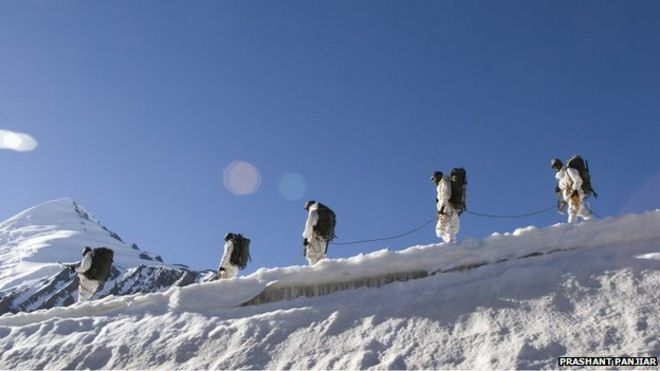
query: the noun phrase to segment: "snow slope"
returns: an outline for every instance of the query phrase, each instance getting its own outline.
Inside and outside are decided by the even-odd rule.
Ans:
[[[660,346],[660,211],[569,225],[556,225],[545,228],[526,227],[509,234],[496,234],[481,241],[468,240],[456,245],[418,246],[396,252],[385,250],[348,259],[328,260],[316,266],[263,269],[243,278],[177,287],[158,293],[105,298],[85,304],[0,316],[0,368],[79,368],[272,369],[448,369],[557,368],[557,356],[659,356]],[[291,300],[275,293],[303,287],[335,288],[327,292],[303,290],[305,294],[324,295]],[[426,277],[383,285],[388,280],[367,279],[395,274],[403,280],[411,272],[425,272]],[[271,290],[260,305],[240,305]],[[354,288],[367,281],[379,288]]]
[[[198,280],[201,275],[176,266],[165,264],[160,257],[141,250],[135,245],[128,245],[115,233],[106,228],[73,200],[66,198],[38,205],[23,212],[0,224],[0,313],[32,310],[74,303],[77,282],[74,274],[64,269],[58,262],[76,262],[80,260],[83,246],[106,246],[114,250],[114,260],[111,278],[99,291],[96,297],[129,293],[155,291],[181,281],[188,283]]]

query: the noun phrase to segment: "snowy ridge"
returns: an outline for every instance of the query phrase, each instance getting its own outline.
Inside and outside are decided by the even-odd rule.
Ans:
[[[496,234],[482,241],[467,241],[454,246],[418,246],[396,252],[384,250],[347,259],[328,260],[316,266],[262,269],[247,277],[171,288],[164,292],[105,298],[88,303],[0,317],[0,368],[47,368],[307,369],[429,369],[555,368],[558,355],[606,355],[657,356],[660,352],[660,221],[660,211],[571,225],[556,225],[546,228],[524,228],[509,234]],[[307,287],[313,285],[349,284],[361,279],[405,271],[439,273],[406,282],[394,282],[375,289],[363,288],[346,290],[319,297],[277,301],[261,305],[238,306],[272,287]],[[458,268],[484,264],[477,268],[462,271]]]
[[[206,273],[200,280],[203,284],[179,288],[162,293],[173,310],[182,311],[202,311],[206,313],[219,313],[227,309],[243,305],[252,305],[292,299],[303,296],[310,297],[327,295],[339,291],[365,287],[378,287],[392,282],[423,278],[432,275],[456,272],[497,263],[560,252],[604,246],[660,241],[660,210],[642,214],[596,220],[580,224],[558,224],[545,228],[527,227],[503,234],[496,233],[483,240],[467,240],[457,244],[416,246],[400,251],[382,250],[345,259],[326,259],[314,266],[296,266],[281,268],[261,269],[249,276],[233,280],[211,282],[211,272]],[[177,274],[167,269],[142,266],[126,271],[120,280],[116,271],[101,289],[98,297],[157,291],[179,282],[178,286],[185,286],[195,281],[195,274]],[[201,305],[195,299],[209,290],[222,291],[223,295],[209,295]],[[159,273],[169,278],[167,285],[159,283]],[[130,289],[136,286],[150,290]]]
[[[443,245],[441,250],[436,249],[438,245],[418,246],[401,251],[382,250],[371,254],[345,259],[329,260],[321,263],[319,271],[315,270],[284,277],[270,284],[256,297],[243,304],[247,305],[258,304],[281,300],[289,300],[302,296],[310,297],[330,294],[334,292],[361,287],[378,287],[391,282],[422,278],[431,275],[469,269],[510,260],[544,255],[552,253],[612,244],[635,243],[651,240],[660,240],[660,227],[657,211],[642,215],[632,215],[595,221],[582,225],[559,224],[543,229],[532,227],[518,229],[510,234],[494,234],[483,241],[468,240],[459,244]]]
[[[193,272],[179,266],[165,264],[160,257],[141,250],[134,244],[129,246],[118,234],[108,229],[72,199],[66,198],[44,203],[24,211],[0,224],[0,314],[10,312],[29,311],[73,304],[76,299],[77,277],[56,262],[79,262],[82,246],[106,246],[114,250],[113,269],[109,280],[104,283],[94,297],[98,298],[110,295],[122,295],[163,290],[173,285],[184,285],[210,278],[210,272]]]

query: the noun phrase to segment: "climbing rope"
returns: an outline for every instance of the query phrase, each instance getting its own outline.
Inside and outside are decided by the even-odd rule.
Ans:
[[[393,236],[381,238],[362,240],[346,242],[330,242],[330,244],[335,245],[351,245],[364,243],[371,242],[381,241],[392,240],[414,233],[433,222],[437,219],[435,217],[427,221],[421,225],[409,231]]]
[[[465,213],[472,215],[483,217],[492,218],[520,218],[538,215],[547,212],[556,208],[556,204],[552,206],[541,210],[523,214],[509,215],[496,215],[474,212],[466,210]]]
[[[333,245],[352,245],[373,242],[391,240],[397,239],[411,234],[425,227],[437,219],[434,217],[415,228],[406,232],[396,235],[388,237],[344,242],[329,242]],[[466,209],[465,213],[472,215],[481,217],[502,219],[507,218],[521,218],[533,216],[548,212],[556,208],[556,204],[549,207],[529,213],[510,215],[497,215],[468,211]],[[599,219],[601,217],[588,207],[585,205],[590,212]]]

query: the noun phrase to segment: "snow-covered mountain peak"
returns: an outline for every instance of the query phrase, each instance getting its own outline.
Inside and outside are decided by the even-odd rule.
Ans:
[[[78,218],[83,218],[91,221],[91,218],[73,199],[69,197],[48,201],[25,210],[8,219],[0,224],[0,230],[13,227],[15,228],[24,225],[37,223],[52,222],[58,219],[62,221],[70,220],[74,220]]]
[[[0,245],[4,245],[12,240],[22,240],[31,238],[49,231],[60,230],[68,230],[72,232],[86,232],[90,229],[93,231],[98,229],[102,230],[101,235],[107,235],[121,243],[124,243],[119,236],[110,231],[94,218],[76,202],[70,198],[64,198],[46,202],[23,211],[4,222],[0,223]]]
[[[116,233],[109,229],[71,198],[63,198],[43,203],[26,210],[0,223],[0,315],[9,312],[20,312],[71,305],[77,300],[77,276],[57,262],[76,262],[80,260],[82,249],[86,246],[111,248],[114,252],[114,259],[109,279],[101,284],[94,298],[163,291],[173,286],[184,286],[192,283],[214,279],[214,273],[209,271],[201,272],[192,271],[180,264],[166,265],[160,257],[139,249],[135,244],[129,245]]]
[[[81,206],[71,198],[63,198],[44,203],[23,211],[0,224],[0,291],[18,285],[23,285],[30,281],[39,280],[52,276],[62,269],[58,262],[79,261],[83,246],[99,247],[104,246],[113,249],[115,253],[115,266],[127,268],[143,265],[163,265],[161,259],[125,243],[120,236],[104,226]]]

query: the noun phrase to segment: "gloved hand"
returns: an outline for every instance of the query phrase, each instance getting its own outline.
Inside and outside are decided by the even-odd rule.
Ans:
[[[305,246],[305,247],[309,245],[309,241],[305,238],[303,240],[303,246]]]
[[[571,193],[571,197],[579,197],[579,193],[578,190],[573,190],[572,195]]]
[[[75,272],[76,266],[72,264],[71,264],[67,266],[70,271]]]
[[[558,213],[562,215],[564,214],[567,203],[564,201],[562,200],[557,202],[557,207]]]

